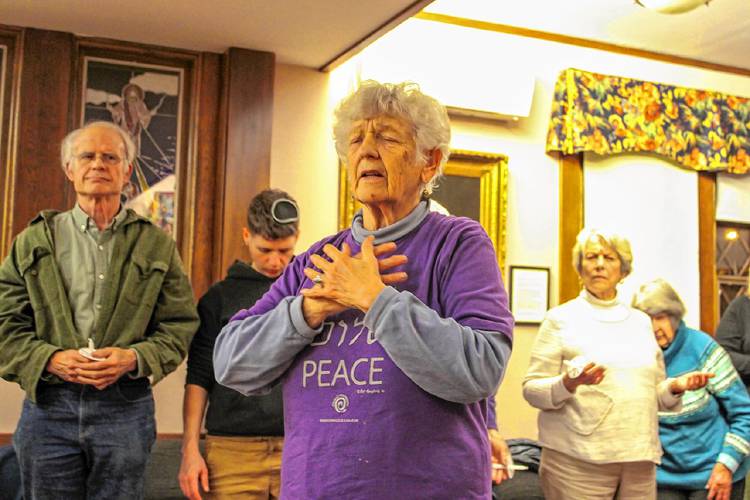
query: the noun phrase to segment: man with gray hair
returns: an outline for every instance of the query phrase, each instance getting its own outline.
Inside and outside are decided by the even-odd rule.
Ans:
[[[154,225],[121,205],[120,193],[131,175],[135,147],[126,132],[110,122],[94,122],[70,133],[61,144],[62,168],[75,189],[77,204],[67,212],[43,210],[13,242],[9,254],[0,267],[0,377],[19,384],[27,394],[13,442],[20,463],[25,498],[37,498],[142,499],[145,465],[155,437],[154,403],[150,385],[174,370],[181,363],[198,322],[190,285],[172,239]]]

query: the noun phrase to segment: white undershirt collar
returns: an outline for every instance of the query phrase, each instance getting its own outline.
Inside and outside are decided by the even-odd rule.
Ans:
[[[620,301],[616,295],[615,298],[607,300],[600,299],[596,297],[584,288],[580,293],[579,298],[583,299],[586,303],[590,305],[596,320],[607,322],[620,322],[627,318],[631,313],[631,309]]]

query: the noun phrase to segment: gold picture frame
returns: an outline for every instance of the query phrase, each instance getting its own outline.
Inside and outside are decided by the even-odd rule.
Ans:
[[[495,248],[499,267],[505,275],[508,192],[508,180],[507,157],[499,154],[462,150],[454,150],[444,168],[444,177],[438,183],[438,187],[433,194],[433,199],[444,205],[451,205],[460,209],[473,205],[476,209],[471,213],[456,213],[456,215],[465,215],[478,221],[487,233]],[[350,226],[353,216],[362,207],[351,195],[346,169],[343,164],[339,162],[339,197],[338,226],[339,230]],[[461,196],[476,197],[475,199],[451,199],[452,192],[447,189],[453,179],[465,183],[465,189],[461,191]]]

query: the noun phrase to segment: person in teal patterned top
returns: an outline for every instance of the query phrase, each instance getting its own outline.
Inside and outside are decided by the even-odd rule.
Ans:
[[[658,500],[685,499],[733,500],[743,498],[746,474],[750,468],[750,398],[726,351],[706,333],[688,328],[682,320],[685,312],[684,305],[674,289],[665,281],[660,279],[642,285],[633,298],[632,306],[647,313],[650,317],[657,342],[664,351],[667,376],[674,377],[692,371],[710,372],[714,375],[704,388],[687,392],[683,397],[683,406],[679,412],[659,412],[659,434],[664,453],[661,464],[657,470]]]

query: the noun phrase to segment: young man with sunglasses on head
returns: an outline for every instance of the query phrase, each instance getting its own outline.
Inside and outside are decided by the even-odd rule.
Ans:
[[[229,269],[226,278],[212,286],[201,299],[198,305],[201,325],[190,346],[183,410],[184,432],[179,480],[182,491],[189,499],[238,497],[247,498],[279,498],[281,454],[284,433],[281,386],[277,385],[268,395],[246,397],[233,390],[217,384],[214,377],[212,358],[215,340],[221,329],[237,311],[250,307],[264,294],[282,273],[292,258],[299,231],[299,217],[297,204],[286,192],[269,188],[254,197],[248,208],[247,227],[242,228],[243,240],[249,251],[250,263],[235,261]],[[207,432],[205,460],[199,449],[200,429],[207,403],[206,427]]]

